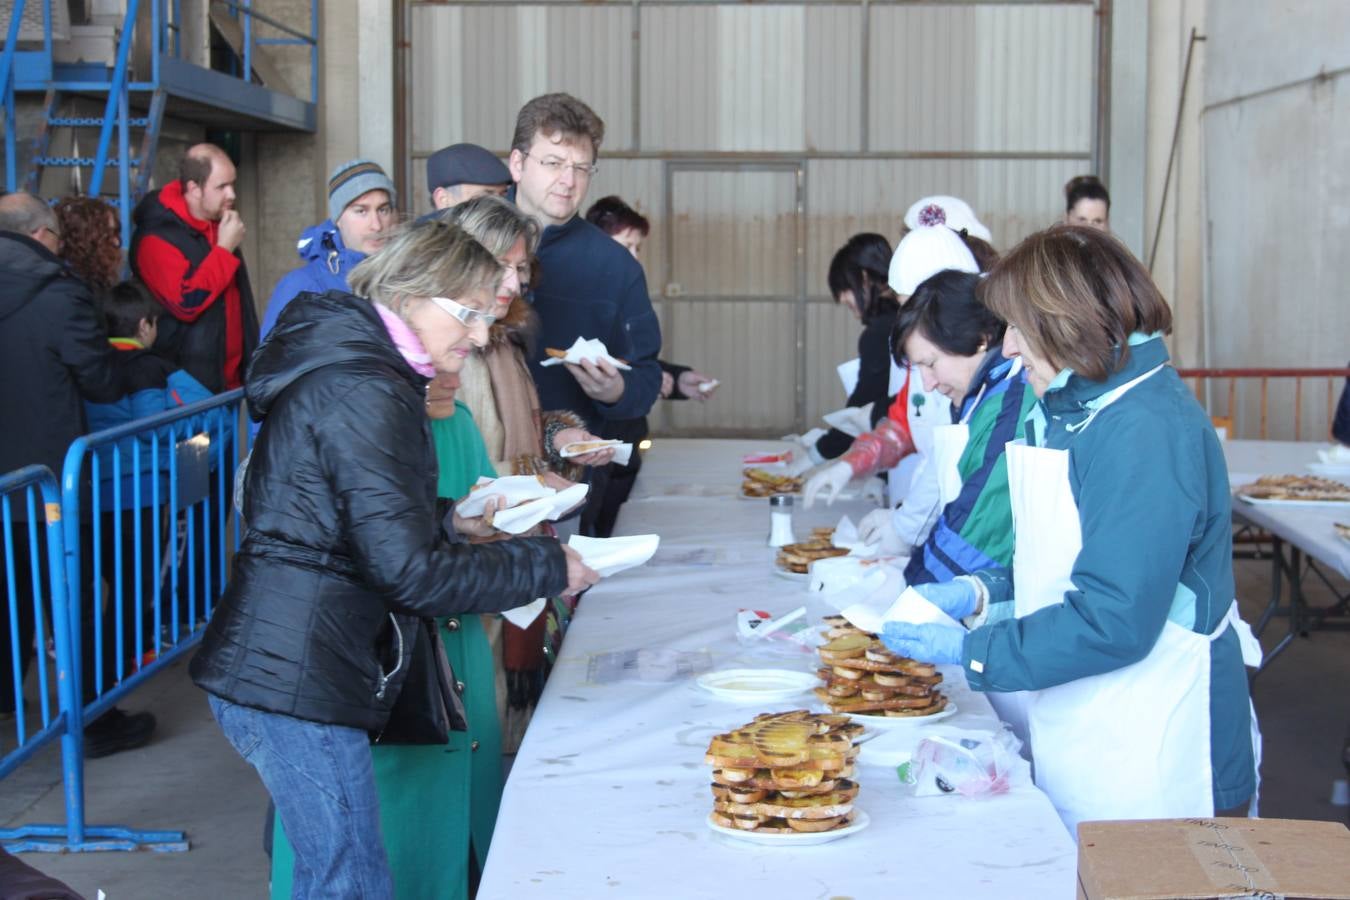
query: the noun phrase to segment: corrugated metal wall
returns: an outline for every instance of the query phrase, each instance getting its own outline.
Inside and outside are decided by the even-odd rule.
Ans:
[[[467,0],[455,3],[411,3],[408,95],[411,187],[420,210],[427,208],[423,159],[444,144],[472,140],[505,155],[519,105],[541,92],[565,89],[588,101],[606,121],[607,135],[589,198],[618,193],[653,219],[643,261],[665,333],[665,356],[719,376],[724,385],[709,404],[661,404],[652,422],[658,430],[683,433],[776,433],[808,427],[844,401],[834,366],[856,354],[857,323],[826,298],[825,271],[835,249],[856,230],[875,230],[894,240],[905,208],[925,193],[951,193],[969,200],[1004,248],[1058,218],[1064,180],[1095,167],[1098,24],[1094,2],[803,2],[777,5],[678,0],[533,4],[519,0]]]

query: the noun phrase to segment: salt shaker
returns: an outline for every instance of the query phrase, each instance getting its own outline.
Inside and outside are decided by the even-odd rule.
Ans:
[[[789,495],[783,494],[775,494],[770,497],[771,519],[771,528],[768,545],[772,547],[781,547],[795,542],[795,537],[793,532],[792,517],[793,498]]]

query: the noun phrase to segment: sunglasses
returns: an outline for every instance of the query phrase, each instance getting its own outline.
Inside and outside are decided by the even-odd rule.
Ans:
[[[430,301],[447,314],[455,318],[467,327],[471,328],[481,323],[488,328],[497,320],[496,316],[474,309],[467,307],[452,299],[443,297],[429,297]]]

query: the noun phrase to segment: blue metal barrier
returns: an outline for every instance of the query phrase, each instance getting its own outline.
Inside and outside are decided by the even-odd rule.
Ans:
[[[199,643],[214,604],[225,588],[227,553],[240,544],[238,516],[228,528],[233,472],[247,448],[248,433],[241,425],[242,390],[232,390],[196,404],[81,437],[71,444],[64,462],[60,503],[50,471],[34,466],[0,478],[10,619],[18,622],[8,492],[27,488],[32,510],[31,484],[41,485],[46,513],[51,580],[51,629],[56,640],[60,711],[50,717],[45,657],[37,655],[43,729],[30,735],[23,708],[16,717],[20,746],[0,760],[0,779],[56,736],[62,737],[66,825],[31,825],[0,831],[0,840],[9,852],[123,850],[185,851],[189,846],[182,832],[84,825],[83,723],[93,721],[130,692]],[[10,650],[17,656],[22,639],[11,627]],[[84,615],[92,614],[92,633],[85,633]],[[17,658],[10,669],[22,679]],[[37,549],[29,553],[36,567]]]
[[[74,842],[83,841],[82,802],[82,717],[74,674],[68,596],[62,563],[64,550],[61,508],[55,476],[44,466],[32,465],[0,477],[0,502],[6,607],[8,656],[6,668],[11,679],[12,693],[0,699],[6,709],[13,702],[15,747],[9,748],[9,735],[0,746],[8,749],[0,759],[0,779],[6,776],[51,741],[60,738],[69,838]],[[22,693],[28,653],[32,652],[36,662],[38,699],[42,728],[29,732],[30,711]],[[50,708],[51,681],[45,646],[48,628],[53,641],[58,710],[54,717]],[[25,829],[0,831],[0,839],[7,841],[25,836]],[[22,496],[17,521],[12,501],[17,494]],[[41,514],[35,501],[35,488],[41,497]]]
[[[84,685],[85,719],[91,722],[138,685],[194,647],[227,580],[227,550],[239,542],[238,517],[227,533],[233,475],[248,436],[240,426],[241,390],[234,390],[195,404],[82,437],[71,443],[63,468],[67,580],[71,590],[71,633],[78,634],[86,607],[93,611],[94,652],[88,673],[76,658],[77,683]],[[90,571],[84,572],[85,560],[70,550],[83,527],[92,547]],[[108,588],[108,606],[79,600],[99,596],[106,581]]]

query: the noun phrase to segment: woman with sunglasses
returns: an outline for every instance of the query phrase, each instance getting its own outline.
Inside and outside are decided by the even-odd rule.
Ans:
[[[404,704],[390,721],[411,668],[443,665],[440,647],[424,618],[501,611],[556,593],[574,594],[599,578],[574,552],[553,540],[529,538],[483,545],[450,543],[436,499],[436,460],[425,410],[426,383],[437,372],[457,372],[469,352],[484,343],[500,264],[480,245],[454,226],[433,221],[410,227],[350,273],[351,293],[303,294],[290,303],[251,361],[246,390],[251,415],[263,421],[246,478],[243,513],[250,526],[190,671],[227,737],[267,785],[295,851],[292,894],[393,898],[393,882],[383,844],[369,741],[426,718],[464,727],[457,695],[428,696],[425,707]]]

